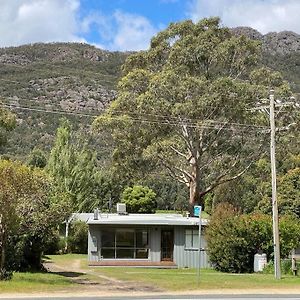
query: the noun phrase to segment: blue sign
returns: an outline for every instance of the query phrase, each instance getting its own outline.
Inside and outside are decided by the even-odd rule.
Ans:
[[[199,217],[201,214],[201,206],[194,206],[194,215],[195,217]]]

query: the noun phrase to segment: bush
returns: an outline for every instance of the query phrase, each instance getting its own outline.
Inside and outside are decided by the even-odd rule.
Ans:
[[[85,222],[81,221],[76,221],[71,224],[69,233],[68,242],[68,248],[70,252],[75,253],[85,254],[87,253],[88,243],[88,226]]]
[[[60,237],[58,232],[53,232],[53,235],[49,237],[44,246],[44,254],[49,255],[51,255],[59,253],[60,248],[59,247]]]
[[[281,270],[282,274],[287,275],[293,275],[292,268],[292,264],[291,259],[283,259],[285,260],[281,260]],[[263,273],[266,274],[274,274],[274,262],[272,261],[270,261],[265,267],[263,270]],[[297,269],[300,270],[300,263],[298,260],[297,263]]]
[[[127,187],[124,191],[122,195],[122,202],[126,204],[126,208],[129,213],[155,213],[155,211],[157,206],[156,199],[155,201],[156,196],[155,192],[151,189],[147,187],[137,185],[132,187]]]
[[[246,272],[253,272],[254,255],[259,252],[266,252],[268,259],[273,258],[273,245],[272,222],[271,216],[260,214],[251,214],[247,215],[239,213],[234,207],[229,204],[219,204],[211,218],[207,233],[208,251],[210,256],[210,260],[215,268],[220,271],[237,273]],[[300,239],[300,235],[299,220],[294,217],[288,216],[283,216],[280,221],[280,238],[282,259],[287,257],[291,250],[298,247]]]

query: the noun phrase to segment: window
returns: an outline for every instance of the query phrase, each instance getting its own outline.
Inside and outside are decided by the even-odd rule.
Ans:
[[[103,230],[101,236],[101,255],[103,258],[112,259],[118,258],[123,259],[147,259],[149,251],[148,240],[148,231],[143,229],[132,229],[126,228],[124,229],[115,229]]]
[[[185,231],[185,249],[198,249],[199,247],[199,231],[195,229],[190,229]]]

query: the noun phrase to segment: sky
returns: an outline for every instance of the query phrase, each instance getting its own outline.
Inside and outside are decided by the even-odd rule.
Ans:
[[[223,26],[233,27],[240,26],[249,26],[265,34],[272,31],[279,31],[288,30],[300,33],[300,21],[299,17],[300,7],[300,0],[0,0],[0,47],[15,46],[39,42],[77,42],[88,43],[100,48],[115,51],[142,50],[148,48],[151,37],[168,26],[170,22],[176,22],[191,18],[195,23],[204,17],[219,16]]]

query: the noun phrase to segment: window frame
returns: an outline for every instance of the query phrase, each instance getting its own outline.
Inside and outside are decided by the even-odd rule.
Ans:
[[[185,229],[185,242],[184,249],[187,250],[199,250],[199,229]],[[189,242],[188,239],[189,236],[191,238]],[[192,233],[189,233],[190,232]]]
[[[110,260],[108,259],[121,260],[149,260],[150,256],[149,237],[150,237],[149,230],[150,229],[144,228],[106,228],[108,229],[103,229],[101,230],[101,234],[100,253],[101,259],[105,259]],[[123,247],[117,246],[118,244],[117,238],[118,234],[118,230],[120,234],[120,232],[133,232],[134,238],[133,236],[134,240],[133,247]],[[102,240],[103,232],[107,233],[108,232],[114,233],[113,234],[114,243],[113,247],[102,247]],[[138,247],[137,244],[137,233],[139,233],[140,232],[146,232],[147,234],[147,239],[145,247]],[[123,250],[133,251],[133,257],[118,257],[118,253],[121,253],[119,252]],[[113,250],[114,256],[115,257],[103,257],[102,252],[104,250]],[[137,256],[142,254],[143,250],[147,256],[148,257],[140,257],[138,258]]]

